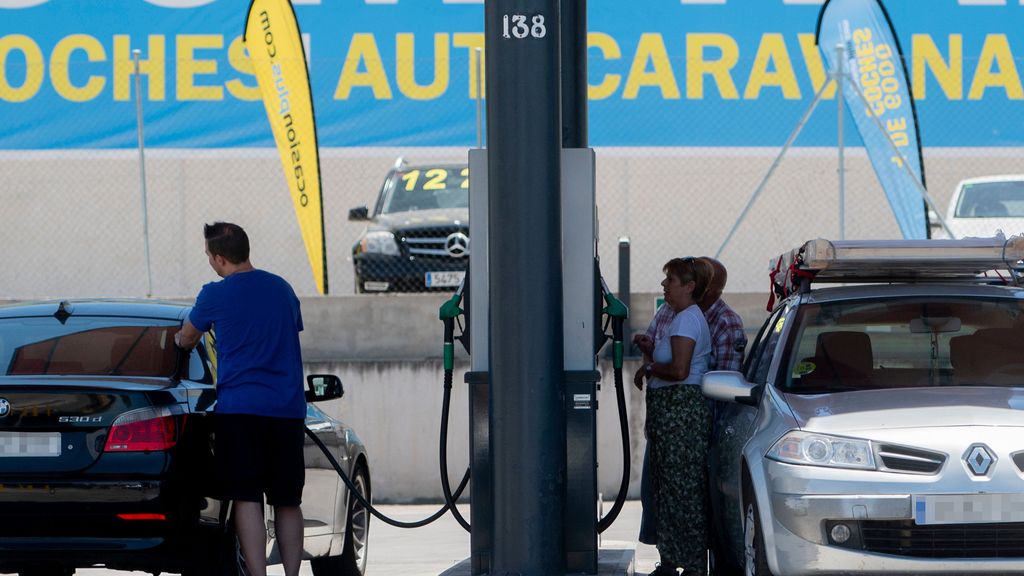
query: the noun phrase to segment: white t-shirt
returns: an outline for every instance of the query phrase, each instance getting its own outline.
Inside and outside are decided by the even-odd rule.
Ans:
[[[686,337],[695,341],[695,345],[688,377],[681,381],[673,381],[652,377],[648,384],[649,388],[655,389],[679,384],[700,385],[703,374],[708,370],[711,357],[711,341],[709,328],[704,315],[699,307],[695,303],[677,314],[662,337],[656,337],[653,358],[656,363],[668,364],[672,362],[671,337],[676,336]]]

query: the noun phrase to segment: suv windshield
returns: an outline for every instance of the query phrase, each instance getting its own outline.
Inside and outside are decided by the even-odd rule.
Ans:
[[[1024,181],[1005,181],[1003,182],[990,182],[965,185],[960,197],[956,210],[955,216],[959,218],[987,218],[1010,217],[1024,217]]]
[[[784,371],[780,389],[789,393],[814,394],[857,390],[941,386],[1023,386],[1024,381],[1024,306],[1018,300],[925,297],[916,299],[858,300],[803,305],[799,308],[782,363]]]
[[[78,317],[72,316],[63,323],[52,317],[27,317],[0,320],[0,366],[4,375],[115,375],[153,377],[170,377],[174,375],[177,363],[176,347],[173,342],[173,334],[181,327],[177,322],[139,318]]]
[[[436,209],[468,208],[469,171],[468,167],[448,166],[450,167],[419,168],[396,172],[385,196],[382,200],[381,213],[385,214],[399,212]]]

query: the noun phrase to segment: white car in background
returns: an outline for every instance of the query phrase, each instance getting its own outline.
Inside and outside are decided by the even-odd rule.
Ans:
[[[1024,233],[1024,174],[981,177],[966,179],[959,183],[950,201],[945,218],[954,238],[977,237],[991,237],[1002,231],[1006,237]],[[949,237],[941,227],[935,237],[940,238]]]

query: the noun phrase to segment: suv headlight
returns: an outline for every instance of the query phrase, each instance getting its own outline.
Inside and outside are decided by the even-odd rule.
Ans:
[[[876,466],[870,441],[797,431],[791,431],[778,440],[767,453],[767,457],[782,462],[801,465],[874,470]]]
[[[366,233],[360,241],[360,252],[365,253],[375,253],[387,255],[398,255],[399,251],[398,246],[393,233],[386,231],[371,231]]]

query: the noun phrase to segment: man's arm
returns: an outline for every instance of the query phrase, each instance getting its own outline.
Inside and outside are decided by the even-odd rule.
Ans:
[[[176,345],[183,349],[192,349],[198,342],[202,335],[202,333],[193,325],[189,319],[185,319],[182,329],[175,334],[174,339]]]

